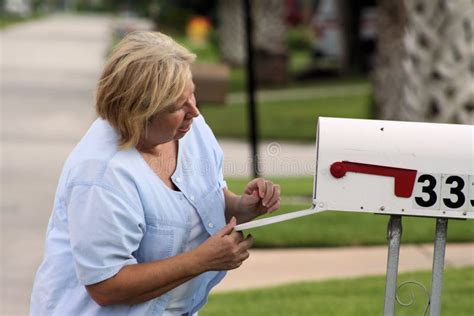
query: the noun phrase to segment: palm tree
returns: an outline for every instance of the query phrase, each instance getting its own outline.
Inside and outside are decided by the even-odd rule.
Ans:
[[[219,47],[223,60],[228,63],[235,66],[242,66],[244,62],[245,51],[244,46],[244,33],[243,6],[240,0],[219,0],[217,9],[218,13],[219,27]]]
[[[379,38],[374,77],[374,97],[376,104],[376,113],[379,118],[388,119],[473,124],[474,98],[474,0],[422,0],[401,2],[397,0],[380,0],[379,5]]]
[[[257,80],[262,83],[270,82],[286,82],[287,62],[286,30],[285,17],[285,1],[279,0],[254,0],[252,3],[252,14],[255,27],[254,32],[254,48],[256,55],[256,64]],[[230,0],[220,0],[218,4],[219,28],[219,37],[220,48],[224,61],[237,66],[243,65],[245,57],[244,40],[243,7],[242,1]]]

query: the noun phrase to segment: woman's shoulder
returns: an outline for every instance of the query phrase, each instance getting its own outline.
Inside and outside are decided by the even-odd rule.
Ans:
[[[117,151],[111,155],[107,156],[93,156],[83,157],[70,165],[69,172],[68,183],[70,184],[81,182],[86,183],[106,184],[113,185],[115,181],[120,183],[124,181],[124,179],[132,179],[137,171],[135,158],[130,149],[126,151]]]
[[[97,188],[110,192],[115,196],[127,201],[138,208],[141,206],[140,199],[137,187],[137,179],[140,179],[140,175],[133,169],[137,164],[130,159],[127,159],[127,153],[120,151],[109,157],[84,157],[69,166],[65,166],[63,173],[64,179],[62,182],[62,188],[61,192],[67,197],[73,188],[81,187],[90,189]]]
[[[130,161],[134,159],[133,150],[119,150],[116,133],[110,125],[102,120],[98,119],[93,123],[88,131],[71,153],[66,162],[64,168],[63,173],[67,173],[67,185],[73,185],[77,183],[86,183],[95,184],[110,182],[114,177],[117,182],[119,177],[127,178],[134,164]]]

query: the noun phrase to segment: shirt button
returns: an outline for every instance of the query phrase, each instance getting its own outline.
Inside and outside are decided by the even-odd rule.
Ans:
[[[176,179],[176,182],[180,182],[181,180],[180,176],[179,178],[178,176]]]
[[[190,198],[191,201],[194,201],[195,199],[193,195],[191,195]]]
[[[209,222],[208,225],[209,228],[213,228],[214,226],[212,222]]]

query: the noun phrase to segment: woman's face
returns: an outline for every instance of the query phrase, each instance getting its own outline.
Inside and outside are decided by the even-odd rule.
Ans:
[[[142,149],[152,148],[160,144],[166,143],[170,141],[180,139],[190,130],[193,118],[198,116],[200,114],[198,110],[194,93],[195,86],[191,78],[189,78],[184,89],[183,93],[176,103],[167,108],[153,117],[147,127],[146,138],[142,140]]]

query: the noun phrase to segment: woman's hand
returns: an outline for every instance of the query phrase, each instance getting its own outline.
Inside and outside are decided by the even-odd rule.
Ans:
[[[248,249],[253,245],[253,238],[250,234],[245,240],[242,233],[234,230],[237,222],[234,216],[227,225],[216,234],[211,237],[193,251],[195,253],[197,260],[206,271],[223,270],[230,270],[239,267],[249,256]]]
[[[238,223],[244,223],[249,221],[260,215],[273,212],[280,207],[280,186],[271,181],[260,178],[258,178],[249,182],[241,196],[235,194],[228,189],[224,189],[225,205],[225,215],[227,219],[229,219],[234,216],[237,218]]]
[[[260,178],[256,178],[248,183],[243,193],[240,198],[238,209],[250,211],[255,217],[263,214],[275,212],[280,206],[280,186],[271,181]]]
[[[232,218],[230,222],[215,235],[211,237],[202,244],[190,252],[185,252],[170,258],[145,263],[133,264],[123,267],[117,274],[110,278],[95,284],[87,285],[86,288],[91,297],[101,306],[120,304],[138,304],[160,296],[204,272],[216,270],[229,270],[239,267],[249,256],[248,250],[254,241],[251,235],[244,239],[242,233],[235,231],[236,219]]]

